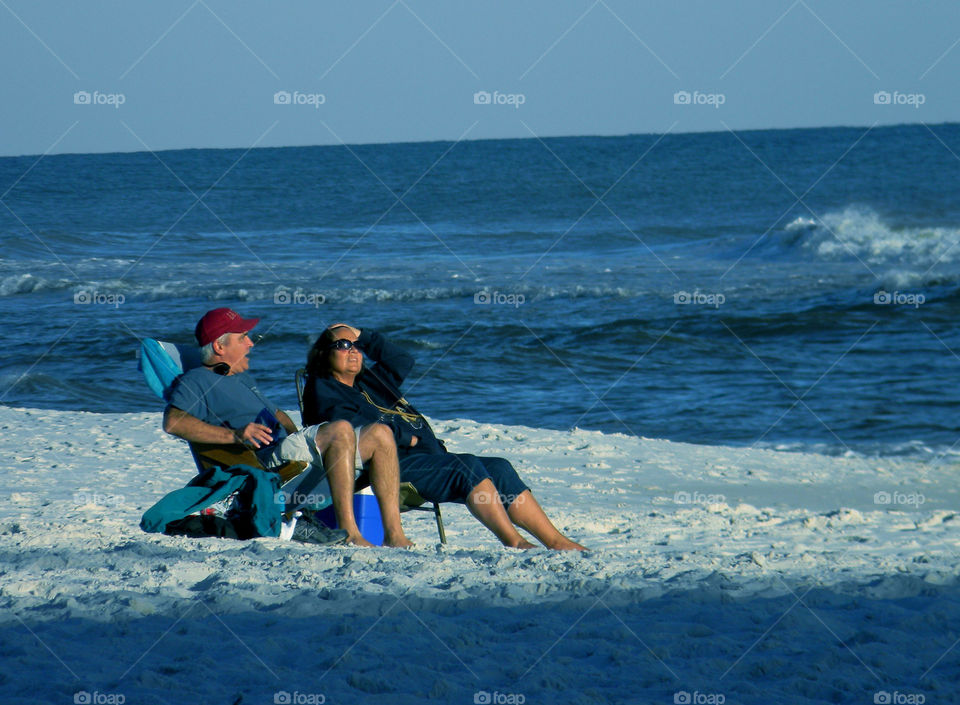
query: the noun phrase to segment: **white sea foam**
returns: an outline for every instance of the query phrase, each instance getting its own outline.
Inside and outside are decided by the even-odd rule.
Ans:
[[[828,213],[816,220],[800,216],[783,228],[798,237],[796,241],[802,249],[824,260],[856,259],[860,261],[881,277],[885,286],[900,288],[923,285],[936,281],[960,279],[960,228],[945,226],[920,228],[892,226],[871,209],[851,206],[839,212]]]
[[[0,279],[0,296],[7,296],[64,288],[69,285],[69,282],[59,281],[50,281],[44,278],[36,276],[30,273],[21,273],[19,274],[9,275]]]
[[[274,300],[279,291],[293,297],[298,292],[303,297],[313,294],[322,295],[326,304],[348,303],[353,304],[438,301],[464,299],[473,302],[479,293],[481,303],[487,303],[484,293],[494,302],[493,293],[499,297],[522,296],[524,302],[560,299],[595,298],[627,298],[638,295],[643,292],[628,287],[608,286],[586,286],[575,284],[568,286],[523,286],[474,284],[449,287],[414,287],[401,285],[396,288],[373,286],[361,288],[323,285],[325,283],[292,283],[275,287],[251,286],[218,288],[207,294],[214,300],[237,299],[249,302]]]
[[[785,230],[790,231],[800,230],[816,226],[818,222],[813,219],[801,216],[797,218],[786,226],[785,225]]]

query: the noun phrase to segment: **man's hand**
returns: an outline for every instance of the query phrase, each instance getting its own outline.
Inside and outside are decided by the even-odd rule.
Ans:
[[[272,442],[273,438],[269,427],[256,423],[251,423],[235,431],[235,436],[240,443],[246,446],[258,449],[262,446],[268,445]]]
[[[417,436],[412,436],[411,439],[409,446],[412,447],[416,446],[419,440]]]
[[[356,337],[359,337],[361,333],[361,330],[349,325],[345,323],[335,323],[327,328],[332,331],[338,328],[346,328],[350,330]]]

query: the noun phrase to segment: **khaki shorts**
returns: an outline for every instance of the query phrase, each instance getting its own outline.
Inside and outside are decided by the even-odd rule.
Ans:
[[[322,457],[317,448],[314,440],[317,432],[325,423],[305,427],[283,438],[279,443],[256,452],[263,467],[268,469],[282,465],[287,461],[303,461],[321,467],[323,466]],[[355,428],[356,440],[356,449],[355,464],[357,477],[362,471],[362,464],[359,447],[360,428]]]

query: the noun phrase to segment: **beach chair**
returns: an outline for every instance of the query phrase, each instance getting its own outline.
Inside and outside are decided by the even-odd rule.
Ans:
[[[201,365],[199,349],[193,346],[181,345],[144,338],[138,352],[138,367],[151,390],[163,401],[167,401],[174,380],[183,372]],[[229,467],[241,464],[263,469],[254,451],[240,444],[224,445],[187,442],[199,473],[215,466]],[[309,463],[298,461],[289,461],[275,470],[281,476],[281,483],[285,485],[298,476],[306,469]]]
[[[441,543],[446,544],[445,530],[439,503],[430,503],[431,506],[423,506],[429,503],[420,495],[412,483],[401,481],[399,489],[400,512],[417,511],[428,511],[433,513]],[[304,409],[304,388],[306,373],[305,368],[299,368],[295,374],[295,380],[299,407],[302,419]],[[369,485],[369,481],[365,473],[358,478],[355,490],[361,490]]]

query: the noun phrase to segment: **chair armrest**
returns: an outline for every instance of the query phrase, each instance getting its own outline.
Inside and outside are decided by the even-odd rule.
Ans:
[[[189,443],[198,463],[205,469],[214,466],[228,467],[240,464],[248,465],[260,469],[264,469],[253,450],[240,444],[223,445],[219,444]],[[302,472],[307,467],[308,463],[300,461],[289,461],[284,464],[271,470],[278,473],[281,477],[281,481],[285,483]]]

